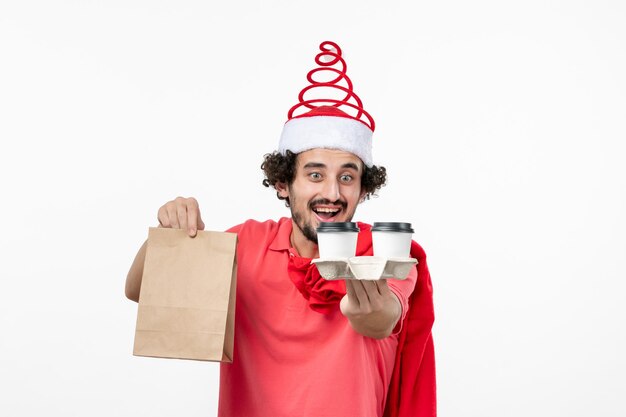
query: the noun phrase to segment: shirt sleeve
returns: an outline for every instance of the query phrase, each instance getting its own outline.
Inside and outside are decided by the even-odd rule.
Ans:
[[[415,288],[417,277],[417,269],[414,265],[407,276],[404,280],[392,279],[394,278],[387,279],[387,284],[390,289],[397,297],[400,302],[402,311],[401,316],[393,330],[391,335],[396,335],[400,333],[405,318],[409,308],[408,300]]]
[[[238,234],[241,230],[243,226],[243,224],[241,224],[231,227],[224,232],[232,233],[236,233]]]

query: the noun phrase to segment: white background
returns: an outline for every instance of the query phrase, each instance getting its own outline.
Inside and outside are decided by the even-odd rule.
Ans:
[[[158,207],[178,195],[198,197],[208,229],[221,230],[249,218],[264,220],[288,215],[288,211],[262,183],[261,155],[274,150],[289,106],[294,105],[321,40],[335,40],[342,47],[355,88],[376,121],[374,160],[390,169],[389,185],[357,211],[357,221],[410,221],[427,252],[435,290],[439,408],[441,416],[626,416],[626,266],[626,176],[624,144],[626,137],[626,5],[619,1],[442,1],[436,2],[320,1],[213,2],[205,1],[0,1],[0,261],[0,415],[135,416],[215,416],[217,404],[218,364],[132,357],[136,304],[124,299],[124,281],[130,262],[155,220]]]

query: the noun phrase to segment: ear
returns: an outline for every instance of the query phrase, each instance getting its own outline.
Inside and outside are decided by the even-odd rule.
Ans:
[[[366,199],[366,195],[368,194],[364,191],[361,191],[361,193],[359,199],[359,204],[364,202]]]
[[[274,187],[277,191],[279,196],[283,198],[288,198],[289,196],[289,189],[287,183],[278,182],[276,183],[275,183]]]

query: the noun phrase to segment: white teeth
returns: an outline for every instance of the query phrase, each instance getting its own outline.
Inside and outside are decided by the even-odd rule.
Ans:
[[[317,212],[331,213],[335,213],[339,211],[339,209],[323,208],[317,208],[313,210]]]

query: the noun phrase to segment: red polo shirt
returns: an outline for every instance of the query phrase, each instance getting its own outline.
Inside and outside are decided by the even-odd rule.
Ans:
[[[314,312],[286,274],[290,251],[291,219],[283,218],[278,221],[259,222],[250,220],[229,230],[238,234],[238,246],[237,250],[238,274],[235,328],[234,363],[221,365],[219,416],[227,417],[284,416],[373,417],[382,416],[388,387],[393,369],[399,328],[388,338],[379,341],[356,333],[339,309],[329,314]],[[404,319],[408,308],[408,298],[414,288],[417,275],[415,267],[406,280],[388,280],[388,285],[401,301]]]

